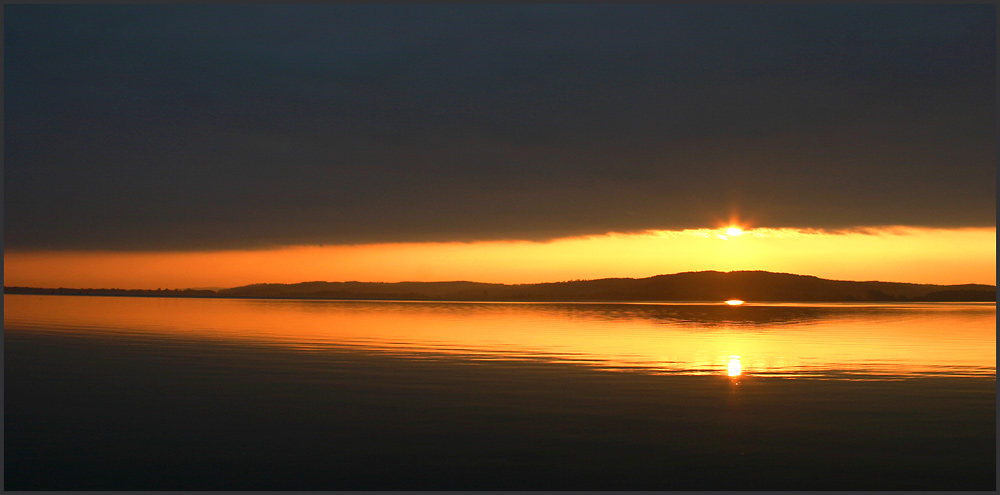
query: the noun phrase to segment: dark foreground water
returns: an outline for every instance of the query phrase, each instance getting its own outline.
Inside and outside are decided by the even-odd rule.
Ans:
[[[500,304],[226,300],[6,295],[4,299],[5,443],[5,490],[156,490],[539,489],[674,490],[879,489],[996,490],[995,304],[830,305],[610,304]]]

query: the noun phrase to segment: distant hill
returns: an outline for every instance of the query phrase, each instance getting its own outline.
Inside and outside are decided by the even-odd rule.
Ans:
[[[661,275],[641,279],[619,278],[531,284],[493,284],[462,281],[442,282],[365,283],[359,282],[307,282],[295,284],[256,284],[217,291],[219,295],[233,297],[273,297],[353,299],[479,300],[526,301],[717,301],[729,299],[740,299],[752,301],[996,301],[996,287],[991,285],[934,285],[868,281],[864,282],[828,280],[819,277],[760,271],[737,271],[731,272],[704,271]]]
[[[704,271],[661,275],[645,278],[614,278],[531,284],[497,284],[462,281],[379,283],[353,282],[306,282],[291,284],[264,283],[218,290],[196,289],[174,290],[76,289],[46,289],[22,287],[5,287],[5,292],[13,294],[57,294],[196,297],[351,299],[384,300],[537,301],[717,301],[729,299],[762,301],[996,301],[996,287],[990,284],[941,285],[864,281],[838,281],[809,276],[759,271],[737,271],[731,272]]]

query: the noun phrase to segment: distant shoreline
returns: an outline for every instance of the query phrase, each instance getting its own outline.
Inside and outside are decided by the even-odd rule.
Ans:
[[[257,284],[220,290],[194,289],[49,288],[4,286],[5,294],[211,298],[246,299],[387,300],[420,301],[545,302],[698,302],[734,299],[775,302],[996,302],[996,286],[979,284],[946,285],[826,280],[811,276],[755,271],[716,272],[706,271],[661,275],[640,279],[620,278],[514,285],[471,282],[407,282],[385,283],[349,282],[305,282],[294,284]]]
[[[535,300],[432,299],[408,299],[363,297],[353,298],[310,297],[296,296],[278,296],[266,297],[260,296],[192,295],[160,294],[113,294],[91,293],[49,293],[13,290],[8,292],[5,288],[5,294],[19,295],[101,297],[162,298],[191,299],[257,300],[322,301],[359,302],[384,302],[413,303],[433,302],[448,303],[493,303],[500,304],[511,303],[570,304],[666,304],[676,303],[709,305],[714,304],[724,304],[726,301],[693,300]],[[746,301],[748,305],[798,303],[802,304],[821,303],[853,303],[860,304],[869,303],[873,304],[886,303],[992,303],[997,304],[995,300],[956,299],[947,301],[922,299],[902,300],[890,299],[892,300],[756,300]],[[38,289],[36,288],[16,288],[20,289]]]

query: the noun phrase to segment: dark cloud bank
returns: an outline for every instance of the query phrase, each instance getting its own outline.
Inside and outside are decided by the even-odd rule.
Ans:
[[[736,212],[760,226],[840,229],[863,225],[994,226],[996,202],[996,6],[508,6],[134,6],[6,5],[5,10],[5,242],[9,248],[198,249],[309,243],[550,238],[570,235],[713,226]]]

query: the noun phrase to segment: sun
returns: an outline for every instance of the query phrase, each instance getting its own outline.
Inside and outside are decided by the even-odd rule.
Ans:
[[[732,237],[738,236],[742,234],[743,230],[737,227],[730,227],[726,229],[726,235]]]

